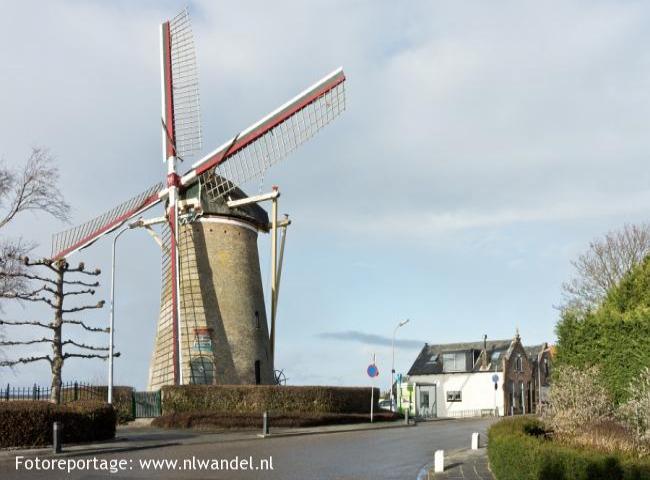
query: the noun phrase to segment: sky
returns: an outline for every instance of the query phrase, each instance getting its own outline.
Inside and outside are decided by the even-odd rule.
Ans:
[[[381,373],[375,385],[387,388],[390,382],[391,335],[400,320],[411,319],[397,334],[396,371],[406,373],[423,344],[511,338],[518,327],[525,344],[553,342],[562,285],[572,274],[570,261],[586,249],[589,241],[629,222],[646,222],[650,196],[648,168],[649,137],[650,7],[646,2],[594,1],[399,2],[330,0],[307,2],[291,1],[189,2],[199,66],[204,153],[216,147],[340,65],[347,75],[347,112],[267,174],[263,182],[243,186],[251,194],[281,186],[280,211],[291,214],[279,302],[276,367],[284,370],[290,384],[369,385],[365,370],[373,353]],[[159,24],[182,9],[186,1],[3,1],[0,19],[0,158],[9,165],[21,166],[33,145],[48,147],[61,171],[60,186],[73,209],[72,224],[80,223],[124,201],[164,177],[160,148]],[[119,239],[116,275],[116,345],[122,355],[116,362],[116,383],[145,389],[159,306],[160,250],[143,231],[131,231]],[[46,216],[27,214],[1,233],[39,242],[35,255],[49,255],[51,234],[68,227]],[[104,270],[97,298],[110,298],[110,236],[70,258]],[[107,363],[72,359],[65,363],[64,381],[106,382]],[[48,384],[49,365],[40,363],[0,372],[0,384]],[[259,244],[264,285],[268,293],[270,240],[262,234]],[[5,318],[24,319],[43,314],[30,307],[7,306]],[[83,317],[96,325],[107,325],[110,311],[106,308]],[[11,338],[29,338],[31,331],[4,329]],[[105,335],[80,337],[105,344]]]

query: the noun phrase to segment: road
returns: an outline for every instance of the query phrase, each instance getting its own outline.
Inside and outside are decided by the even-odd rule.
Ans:
[[[491,420],[479,419],[447,420],[421,423],[413,427],[270,438],[262,439],[232,434],[210,435],[174,431],[166,432],[126,432],[121,435],[131,437],[126,446],[107,453],[105,448],[77,453],[56,459],[94,462],[122,460],[125,470],[113,474],[92,468],[86,471],[62,472],[15,469],[15,452],[0,459],[0,479],[95,479],[99,478],[134,479],[154,478],[159,479],[274,479],[291,480],[320,479],[410,479],[415,480],[424,467],[432,462],[433,451],[437,449],[451,450],[469,447],[472,431],[485,432]],[[221,459],[231,460],[236,458],[248,460],[252,456],[254,466],[260,465],[260,460],[272,458],[272,470],[252,470],[242,471],[188,470],[191,461]],[[152,459],[178,460],[176,471],[168,466],[145,469],[140,463]],[[189,466],[180,472],[185,459]],[[53,458],[42,456],[40,462]],[[25,456],[33,461],[34,454]]]

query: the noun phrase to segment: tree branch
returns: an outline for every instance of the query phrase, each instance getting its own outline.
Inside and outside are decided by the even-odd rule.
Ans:
[[[109,333],[110,329],[109,328],[105,328],[91,327],[85,324],[84,322],[76,320],[63,320],[63,323],[79,325],[85,329],[85,330],[93,332],[98,332]]]
[[[46,356],[20,358],[16,360],[10,360],[0,361],[0,367],[12,367],[19,364],[23,364],[30,363],[43,360],[47,360],[51,365],[52,361],[51,356],[45,355]]]
[[[59,220],[67,221],[69,217],[70,207],[64,200],[62,194],[56,186],[59,178],[58,168],[53,165],[53,160],[46,149],[38,148],[33,148],[30,156],[21,173],[17,174],[6,169],[0,181],[11,188],[12,194],[3,192],[5,196],[12,195],[11,205],[0,222],[0,228],[6,225],[22,211],[33,210],[45,211]]]
[[[108,354],[104,355],[94,354],[87,354],[69,353],[65,353],[63,356],[64,360],[65,359],[73,357],[80,358],[96,358],[105,360],[109,358]],[[121,353],[117,352],[115,353],[114,353],[113,357],[119,357]]]
[[[70,313],[91,309],[98,309],[103,308],[105,302],[102,300],[95,305],[78,307],[77,307],[69,309],[63,309],[62,312],[65,313]]]
[[[97,287],[99,286],[99,282],[90,283],[81,281],[69,281],[65,280],[62,284],[69,285],[77,285],[89,287]]]
[[[97,351],[107,351],[110,349],[107,347],[100,347],[94,346],[78,343],[74,341],[69,339],[69,340],[64,341],[63,340],[62,345],[73,345],[80,348]]]
[[[64,292],[64,296],[71,295],[77,295],[88,294],[93,295],[95,294],[95,290],[93,289],[87,289],[83,290],[75,291],[70,291]]]
[[[0,346],[5,346],[24,345],[28,345],[38,343],[53,343],[53,339],[43,338],[42,339],[26,341],[0,341]]]
[[[12,326],[21,325],[31,325],[38,326],[44,328],[52,329],[53,328],[52,324],[47,324],[39,322],[33,321],[9,321],[1,320],[0,318],[0,325],[14,325]]]

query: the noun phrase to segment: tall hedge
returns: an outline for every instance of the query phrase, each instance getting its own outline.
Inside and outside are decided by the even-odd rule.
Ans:
[[[112,406],[101,402],[84,400],[58,405],[43,401],[18,401],[0,402],[0,448],[25,446],[26,447],[43,446],[52,444],[53,423],[57,421],[62,423],[62,442],[67,443],[75,443],[109,439],[115,436],[116,413]]]
[[[185,385],[181,386],[162,386],[162,414],[201,412],[246,413],[260,414],[264,411],[276,413],[370,413],[371,388],[362,387],[289,386],[265,385]],[[375,389],[374,397],[376,410],[379,396],[379,389]]]
[[[609,292],[602,305],[594,311],[585,313],[569,310],[564,312],[556,327],[558,339],[557,348],[557,365],[566,364],[581,367],[592,365],[599,365],[603,379],[616,403],[624,402],[627,398],[627,386],[646,367],[650,367],[650,288],[650,256],[625,276],[618,285]]]
[[[634,459],[620,455],[607,454],[593,450],[558,444],[545,436],[544,426],[538,419],[531,417],[511,417],[494,424],[488,431],[488,452],[490,467],[497,480],[650,480],[650,461]]]

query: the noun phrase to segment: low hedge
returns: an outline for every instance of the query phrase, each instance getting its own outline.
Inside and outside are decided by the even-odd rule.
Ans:
[[[177,413],[216,412],[236,414],[261,414],[262,412],[295,414],[300,413],[354,413],[365,414],[370,412],[371,387],[286,386],[268,385],[185,385],[181,386],[162,386],[162,415]],[[374,397],[376,411],[380,390],[375,388]]]
[[[113,386],[113,406],[116,412],[117,420],[117,424],[123,424],[135,420],[133,409],[133,396],[134,388],[127,386]],[[102,400],[107,399],[108,386],[90,386],[92,387],[84,387],[92,392],[92,398],[96,398]]]
[[[217,413],[209,412],[200,412],[198,413],[177,413],[164,415],[153,420],[152,425],[161,428],[223,429],[240,428],[262,429],[262,415]],[[368,414],[334,414],[330,413],[316,414],[303,413],[301,414],[290,414],[270,415],[268,420],[270,428],[287,428],[364,423],[369,422],[370,418]],[[383,412],[373,415],[374,422],[394,421],[402,418],[399,414],[388,412]]]
[[[0,448],[13,447],[27,447],[44,446],[52,444],[53,423],[57,421],[62,423],[62,442],[67,443],[75,443],[109,439],[115,437],[116,414],[111,405],[96,401],[82,400],[59,405],[44,401],[18,401],[0,402]]]
[[[490,467],[497,480],[633,480],[650,479],[650,461],[636,459],[620,454],[605,453],[590,449],[560,444],[547,437],[543,423],[537,418],[530,416],[505,418],[492,426],[488,433],[488,452]]]

